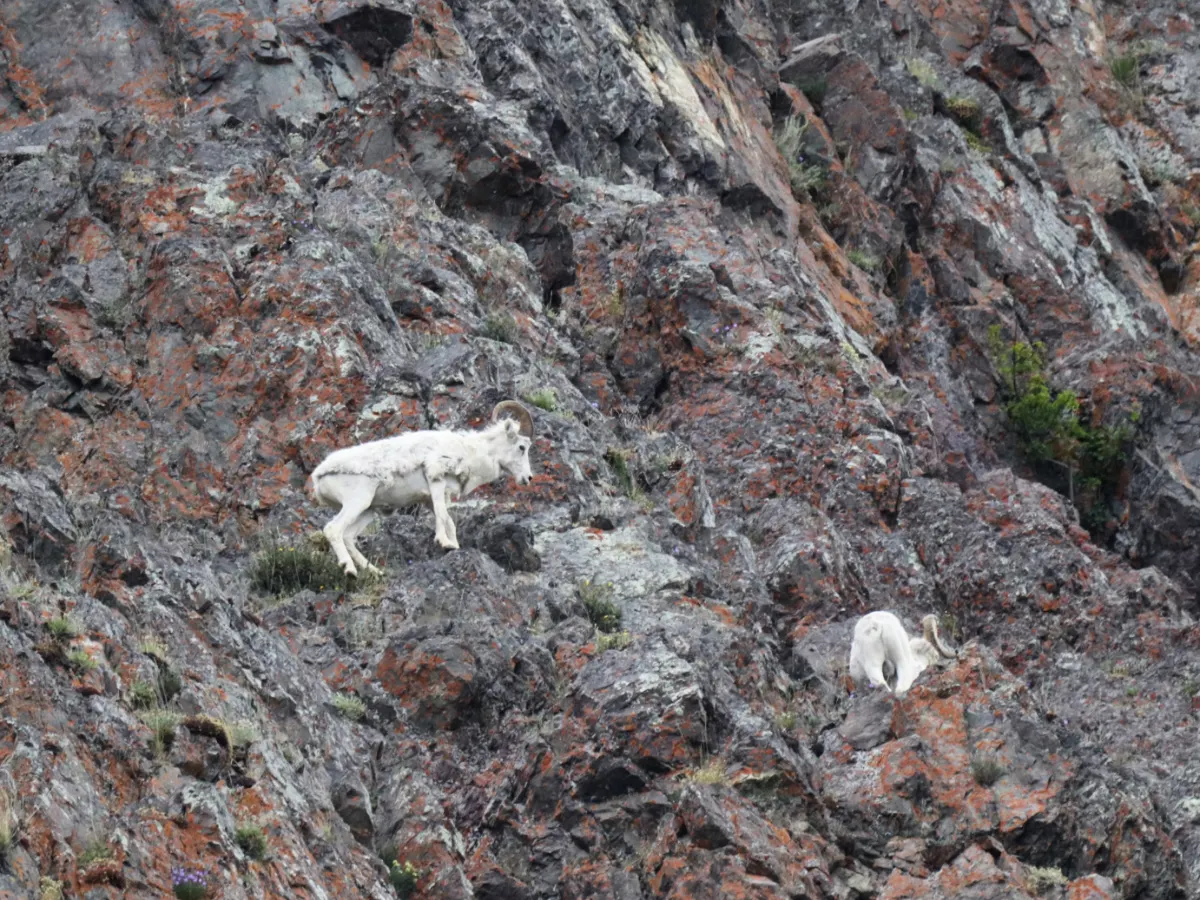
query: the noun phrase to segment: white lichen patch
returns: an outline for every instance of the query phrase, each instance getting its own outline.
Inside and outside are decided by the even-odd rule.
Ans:
[[[676,111],[683,119],[691,124],[696,135],[711,153],[718,155],[725,153],[726,145],[715,125],[705,109],[688,73],[664,39],[655,32],[648,30],[640,30],[636,39],[636,46],[641,56],[651,71],[654,84],[660,97]]]

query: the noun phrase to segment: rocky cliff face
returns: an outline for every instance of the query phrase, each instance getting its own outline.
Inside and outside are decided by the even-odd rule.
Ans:
[[[418,896],[448,898],[1200,897],[1200,765],[1195,754],[1200,664],[1200,356],[1200,40],[1193,6],[1171,0],[844,3],[797,0],[132,0],[63,4],[10,0],[0,10],[0,525],[0,897],[161,897],[177,868],[204,871],[210,897],[386,898],[391,861],[416,868]],[[536,412],[533,483],[485,487],[455,510],[463,550],[437,550],[428,511],[394,515],[361,543],[387,574],[364,587],[321,575],[285,589],[272,575],[291,559],[315,560],[306,536],[328,520],[307,495],[306,476],[331,448],[412,428],[476,426],[499,399],[517,396]],[[854,620],[869,608],[897,609],[910,626],[932,610],[962,653],[899,700],[849,683],[845,664]],[[1092,480],[1058,444],[1039,458],[1022,437],[1006,352],[1040,340],[1044,382],[1076,393],[1086,447],[1126,427]]]

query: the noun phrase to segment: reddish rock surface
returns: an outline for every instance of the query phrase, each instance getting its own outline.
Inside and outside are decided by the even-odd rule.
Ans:
[[[0,817],[15,837],[0,853],[0,897],[37,897],[45,877],[87,898],[167,895],[173,867],[205,870],[214,897],[389,897],[392,860],[418,868],[418,896],[456,898],[1200,898],[1200,770],[1196,758],[1200,639],[1200,294],[1200,49],[1193,10],[1159,0],[1062,6],[1034,0],[833,6],[811,0],[372,0],[51,4],[11,0],[0,11]],[[301,556],[329,513],[313,505],[307,475],[332,448],[419,427],[475,427],[503,397],[523,397],[536,414],[533,482],[483,487],[455,509],[462,550],[438,550],[427,511],[394,514],[361,544],[387,571],[381,582],[345,587],[328,574],[284,594],[251,579],[258,554],[282,546]],[[1109,496],[1076,504],[1062,472],[1028,463],[1007,425],[991,326],[1011,340],[1043,341],[1050,385],[1077,392],[1088,424],[1134,423]],[[894,608],[911,628],[932,610],[961,654],[898,698],[851,683],[846,662],[855,619],[872,608]],[[247,824],[263,828],[269,852],[252,860],[235,836]],[[786,159],[775,140],[790,119],[808,124]],[[608,603],[621,615],[608,634],[591,623]]]

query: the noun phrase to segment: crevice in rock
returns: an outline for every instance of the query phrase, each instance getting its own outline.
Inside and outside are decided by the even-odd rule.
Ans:
[[[324,23],[325,29],[350,45],[363,60],[374,67],[382,67],[394,52],[407,44],[413,38],[413,20],[411,16],[397,11],[368,6]]]

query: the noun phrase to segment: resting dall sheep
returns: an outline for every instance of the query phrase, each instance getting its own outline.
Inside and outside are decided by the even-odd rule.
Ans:
[[[874,611],[861,617],[855,627],[850,656],[850,674],[856,683],[869,682],[872,687],[883,686],[897,695],[902,695],[909,689],[920,673],[943,658],[956,658],[957,654],[947,648],[940,639],[936,615],[928,614],[922,620],[923,636],[910,639],[899,619],[892,613],[885,611]],[[894,675],[895,680],[894,690],[888,682],[888,677]]]
[[[341,509],[322,530],[345,573],[356,577],[360,568],[377,575],[380,570],[369,562],[354,545],[357,538],[374,519],[376,513],[423,503],[431,507],[435,518],[435,541],[445,549],[458,549],[456,529],[448,509],[449,500],[465,496],[479,486],[493,482],[507,472],[522,486],[533,478],[528,453],[533,439],[533,421],[530,412],[520,403],[506,399],[493,408],[492,422],[481,430],[420,430],[333,451],[312,473],[312,495],[319,505]]]

